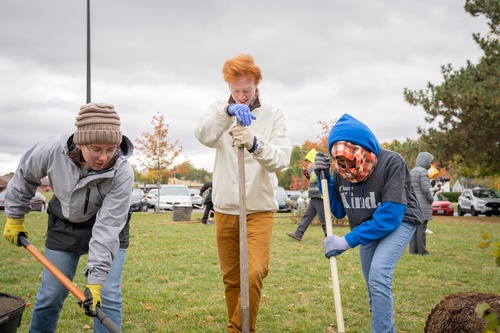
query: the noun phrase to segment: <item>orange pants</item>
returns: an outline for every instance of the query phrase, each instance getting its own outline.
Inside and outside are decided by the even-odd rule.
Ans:
[[[229,333],[242,333],[241,305],[240,290],[240,262],[239,239],[239,215],[229,215],[215,212],[215,221],[218,253],[221,273],[225,287],[225,295],[229,321],[227,328]],[[255,329],[264,278],[267,276],[269,263],[274,213],[270,212],[262,212],[247,215],[248,256],[248,260],[250,327],[250,332],[255,332]]]

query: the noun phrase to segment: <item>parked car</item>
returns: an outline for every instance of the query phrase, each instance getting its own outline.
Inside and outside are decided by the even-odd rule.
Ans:
[[[30,204],[31,211],[46,211],[46,198],[38,191],[36,191],[35,196],[30,200]],[[0,210],[4,210],[5,208],[5,195],[6,191],[5,190],[1,192],[0,193]]]
[[[7,191],[3,190],[5,191],[0,192],[0,210],[4,210],[5,208],[5,192]]]
[[[153,208],[156,206],[157,202],[158,189],[152,189],[147,193],[146,198],[148,205],[149,208]]]
[[[297,208],[300,210],[306,209],[310,201],[310,199],[308,195],[308,191],[305,191],[298,197],[297,202]]]
[[[500,195],[493,190],[489,189],[465,189],[461,194],[458,199],[458,214],[462,216],[467,213],[469,213],[473,216],[477,216],[480,214],[484,214],[487,216],[496,215],[500,215]]]
[[[298,199],[302,194],[302,192],[298,190],[289,190],[285,191],[288,197],[292,202],[292,204],[296,204]]]
[[[279,186],[277,189],[276,195],[275,197],[278,203],[279,207],[278,212],[291,212],[290,200],[287,195],[283,187]]]
[[[159,210],[173,210],[174,206],[179,207],[192,207],[192,202],[188,187],[185,185],[163,185],[160,189],[159,195],[160,197],[160,201]]]
[[[453,216],[454,214],[454,210],[453,206],[449,200],[449,199],[445,197],[440,193],[436,193],[434,196],[434,201],[432,204],[432,215],[440,215]]]
[[[204,199],[199,193],[200,191],[196,189],[189,189],[190,195],[191,195],[192,205],[195,208],[199,208],[203,206]]]
[[[136,211],[147,212],[148,210],[148,203],[143,190],[137,188],[133,188],[132,191],[132,196],[130,210],[132,211]]]

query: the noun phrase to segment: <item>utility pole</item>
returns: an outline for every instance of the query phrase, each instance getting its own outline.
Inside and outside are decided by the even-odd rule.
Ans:
[[[86,102],[89,103],[91,102],[91,68],[90,61],[91,57],[90,46],[90,0],[87,0],[87,97]]]

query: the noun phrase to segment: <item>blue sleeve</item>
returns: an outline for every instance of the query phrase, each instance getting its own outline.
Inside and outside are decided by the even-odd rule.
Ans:
[[[364,222],[345,235],[346,240],[350,247],[353,248],[361,244],[366,244],[384,237],[391,233],[401,225],[406,208],[406,206],[402,204],[391,202],[384,202],[381,206],[376,209],[372,217],[372,219]]]
[[[346,213],[343,206],[342,202],[338,200],[336,194],[334,186],[335,185],[334,180],[331,176],[329,172],[325,172],[326,176],[324,177],[327,182],[328,186],[328,192],[330,205],[330,209],[335,218],[340,219],[345,217]],[[322,185],[323,181],[320,181],[318,184],[319,189],[324,198],[324,194],[322,189]],[[318,178],[321,177],[317,174]]]

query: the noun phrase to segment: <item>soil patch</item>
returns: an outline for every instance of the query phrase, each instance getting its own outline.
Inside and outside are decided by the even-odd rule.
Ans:
[[[25,301],[22,299],[15,296],[10,295],[2,293],[0,293],[0,317],[15,311],[21,308],[25,305]]]
[[[426,333],[445,333],[449,332],[460,333],[474,333],[483,332],[486,327],[485,320],[477,317],[475,313],[475,309],[478,304],[484,303],[488,303],[490,307],[489,312],[485,314],[494,313],[500,318],[500,296],[493,294],[470,292],[464,292],[450,295],[444,298],[430,313],[427,319],[424,331]]]

